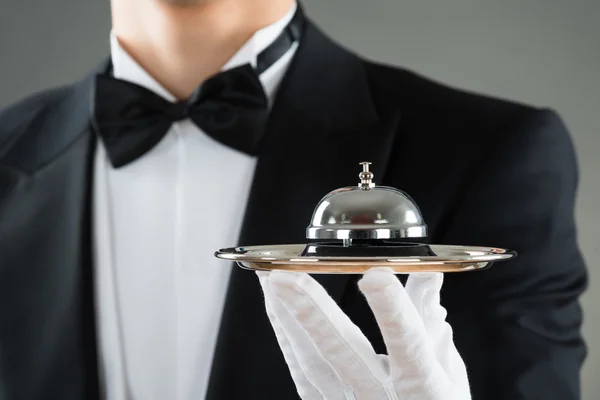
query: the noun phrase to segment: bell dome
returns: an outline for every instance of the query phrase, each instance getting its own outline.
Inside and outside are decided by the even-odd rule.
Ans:
[[[359,174],[360,182],[356,187],[347,187],[334,190],[322,198],[315,208],[306,233],[308,239],[340,239],[344,240],[361,239],[398,239],[423,238],[427,237],[427,228],[419,209],[413,200],[405,193],[395,188],[383,186],[375,186],[372,172],[369,171],[370,162],[363,162],[363,171]]]

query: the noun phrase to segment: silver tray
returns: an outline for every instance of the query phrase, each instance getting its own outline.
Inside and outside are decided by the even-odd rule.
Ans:
[[[516,256],[516,252],[504,249],[472,246],[428,245],[437,256],[415,257],[323,257],[299,256],[307,245],[303,244],[287,244],[281,245],[237,247],[221,249],[215,253],[215,257],[236,262],[240,267],[251,270],[284,270],[317,274],[321,273],[332,274],[360,274],[374,267],[388,267],[397,273],[428,272],[460,272],[478,270],[491,266],[494,262],[507,260]]]

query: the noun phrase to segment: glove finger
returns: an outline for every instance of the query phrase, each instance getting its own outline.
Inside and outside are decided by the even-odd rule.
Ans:
[[[273,271],[270,276],[270,288],[290,313],[291,317],[307,334],[318,351],[328,363],[341,380],[343,385],[352,389],[356,393],[376,393],[382,390],[379,379],[383,377],[381,366],[371,345],[359,328],[345,315],[335,302],[327,293],[323,287],[307,274],[294,273],[282,271]]]
[[[377,321],[389,355],[392,379],[410,379],[423,380],[441,371],[428,338],[426,330],[420,315],[415,308],[405,289],[391,269],[387,268],[373,268],[365,273],[363,277],[359,282],[359,288],[364,295]]]
[[[292,344],[288,337],[281,321],[280,314],[285,319],[285,309],[283,313],[281,309],[282,306],[278,299],[272,294],[268,285],[268,272],[257,271],[259,281],[263,290],[266,312],[275,333],[277,340],[294,382],[298,393],[302,399],[308,399],[323,400],[324,398],[320,392],[310,381],[306,375],[301,365],[301,361],[297,358]]]
[[[440,294],[443,282],[444,275],[441,273],[417,273],[409,275],[406,285],[406,291],[411,299],[421,317],[437,359],[444,371],[455,381],[460,382],[466,380],[466,369],[463,361],[454,344],[452,328],[446,320],[447,314],[446,310],[441,304]]]

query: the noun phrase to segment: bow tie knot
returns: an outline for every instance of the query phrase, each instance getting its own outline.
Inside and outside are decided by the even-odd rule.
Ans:
[[[172,122],[177,122],[186,119],[190,117],[190,107],[188,101],[180,101],[175,103],[165,111],[170,118]]]

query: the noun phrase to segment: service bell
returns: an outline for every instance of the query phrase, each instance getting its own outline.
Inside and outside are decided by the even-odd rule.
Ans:
[[[224,248],[214,254],[218,258],[236,261],[243,268],[255,270],[270,270],[277,269],[316,273],[362,273],[373,267],[387,266],[398,273],[423,272],[455,272],[487,268],[494,262],[515,258],[516,252],[505,249],[470,246],[427,244],[427,226],[417,205],[407,193],[392,187],[377,186],[369,162],[361,162],[362,168],[357,185],[340,188],[327,193],[315,207],[311,220],[306,230],[307,243],[290,245],[270,244],[259,246]]]
[[[342,239],[349,245],[355,240],[376,239],[408,239],[413,238],[422,239],[427,237],[427,228],[419,209],[413,200],[405,193],[395,188],[375,185],[373,173],[369,171],[370,162],[362,162],[363,170],[359,175],[360,182],[357,186],[341,188],[328,193],[317,205],[314,211],[310,225],[307,229],[307,239]]]

